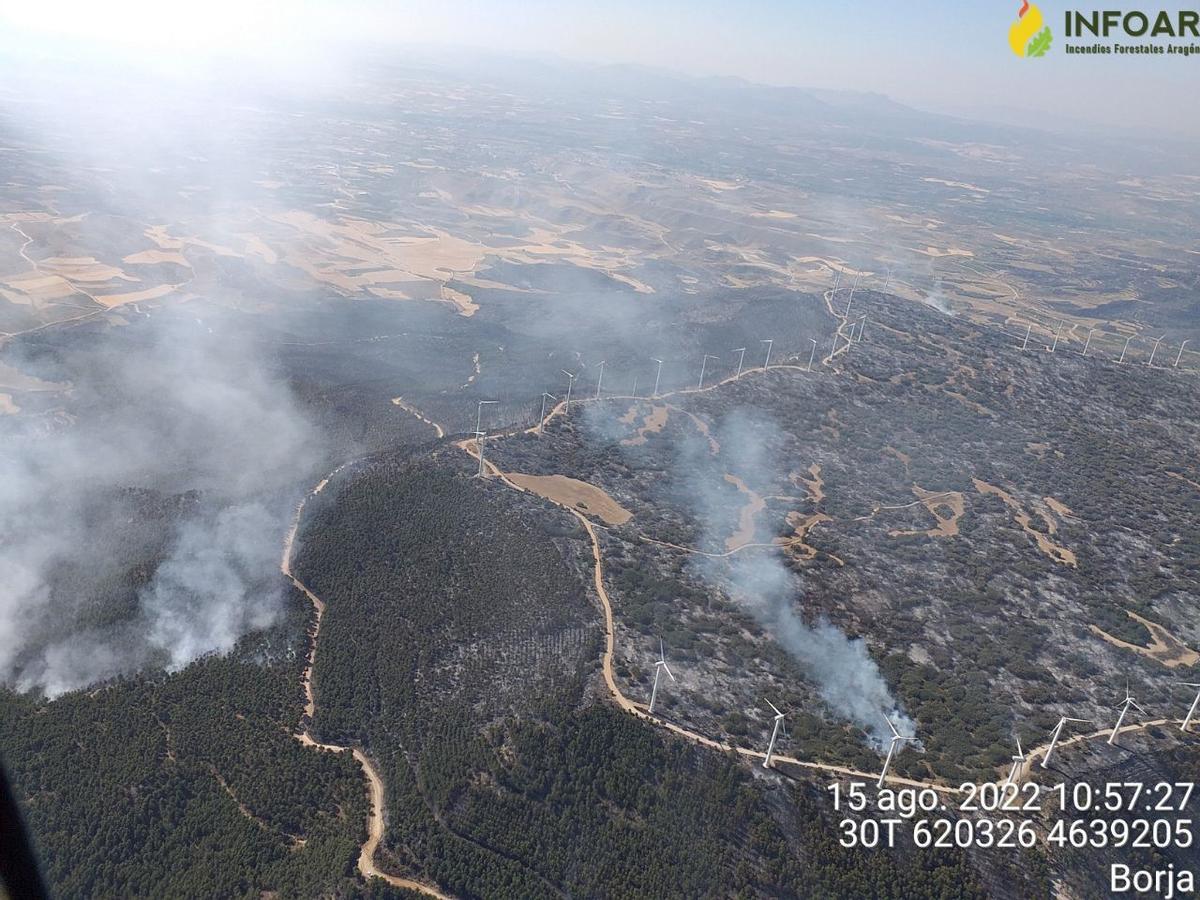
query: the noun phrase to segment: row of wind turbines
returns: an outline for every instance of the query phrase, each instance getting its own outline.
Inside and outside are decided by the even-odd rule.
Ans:
[[[1151,352],[1147,361],[1146,366],[1152,367],[1160,345],[1166,338],[1166,334],[1153,340]],[[1049,348],[1049,353],[1055,353],[1061,340],[1065,321],[1060,321],[1055,332],[1052,343]],[[1087,357],[1093,337],[1100,329],[1094,327],[1089,329],[1083,347],[1080,351],[1081,357]],[[1131,334],[1126,339],[1118,360],[1118,364],[1124,364],[1131,343],[1140,336]],[[1186,338],[1180,345],[1171,368],[1178,368],[1180,364],[1184,353],[1191,340]],[[1033,323],[1029,323],[1020,347],[1021,351],[1026,351],[1029,345]]]
[[[901,734],[891,717],[884,713],[883,718],[892,734],[882,768],[876,784],[878,788],[884,787],[889,771],[897,753],[905,743],[919,743],[919,738]],[[763,700],[774,714],[771,733],[764,757],[763,768],[771,769],[776,745],[781,732],[786,737],[786,716],[769,700]],[[647,711],[653,716],[663,672],[674,682],[678,681],[666,661],[664,644],[660,638],[660,654],[654,665],[655,672]],[[1114,746],[1131,708],[1145,715],[1149,713],[1132,698],[1127,682],[1125,698],[1116,708],[1118,715],[1107,742]],[[1052,731],[1048,747],[1040,763],[1041,768],[1046,769],[1068,723],[1095,724],[1093,720],[1062,716]],[[1200,707],[1200,683],[1180,682],[1179,686],[1194,688],[1197,692],[1180,726],[1182,733],[1188,733]],[[1012,763],[1004,785],[1015,784],[1027,758],[1018,735],[1014,735],[1017,745],[1017,753],[1011,757]]]
[[[854,297],[859,286],[861,273],[857,273],[850,289],[841,325],[834,332],[831,355],[839,351],[839,341],[844,339],[846,348],[863,340],[867,316],[863,315],[852,323],[850,317]],[[902,735],[890,717],[883,715],[892,734],[877,785],[883,787],[895,756],[904,743],[919,743],[918,737]],[[654,664],[655,672],[647,711],[653,716],[663,672],[673,681],[677,680],[666,661],[664,644],[660,639],[660,655]],[[781,732],[786,736],[785,715],[767,699],[774,716],[773,726],[763,762],[764,769],[771,767],[777,741]],[[1063,716],[1052,731],[1049,745],[1040,765],[1046,769],[1068,723],[1094,724],[1092,720]],[[1107,743],[1114,745],[1130,709],[1146,712],[1131,696],[1127,684],[1126,697],[1116,708],[1119,713]],[[500,401],[482,400],[478,402],[475,435],[479,458],[478,476],[485,476],[484,441],[487,433],[482,429],[482,408]],[[1181,731],[1188,732],[1200,705],[1200,683],[1181,682],[1180,686],[1196,687],[1197,693],[1181,725]],[[1006,784],[1012,783],[1018,776],[1026,757],[1018,736],[1014,736],[1017,743],[1017,754],[1013,756]],[[558,404],[560,397],[544,391],[536,432],[539,437],[543,434],[548,400]],[[563,410],[568,413],[578,373],[565,370],[561,373],[568,378]],[[702,358],[699,376],[695,390],[702,391],[709,361],[719,361],[721,357],[705,353]],[[664,359],[650,358],[656,365],[654,387],[647,399],[658,398]],[[601,359],[593,400],[601,399],[606,361]],[[762,371],[769,369],[774,339],[761,339],[765,354]],[[734,380],[738,380],[743,372],[746,346],[731,350],[739,356]],[[817,339],[808,339],[811,346],[806,371],[812,372],[818,345]],[[841,270],[836,273],[830,295],[830,306],[834,302],[841,287]],[[1060,323],[1048,352],[1056,352],[1065,322]],[[1088,331],[1081,355],[1086,357],[1097,328]],[[1147,365],[1151,367],[1164,336],[1155,340]],[[1173,366],[1177,368],[1190,340],[1184,340],[1179,348]],[[1129,346],[1137,335],[1127,338],[1118,362],[1124,363]],[[1027,350],[1033,326],[1031,322],[1020,349]],[[890,267],[881,291],[887,291],[892,275]],[[637,377],[630,396],[637,398]],[[849,335],[843,335],[841,329],[850,322]]]
[[[844,339],[846,348],[863,340],[867,318],[866,313],[850,323],[849,334],[842,334],[841,329],[849,321],[855,293],[859,287],[861,273],[857,273],[850,288],[843,323],[834,331],[831,356],[839,351],[839,342]],[[535,433],[542,437],[549,402],[563,402],[564,413],[569,414],[576,381],[580,373],[564,369],[560,371],[568,380],[563,398],[546,391],[541,392],[541,406]],[[476,428],[472,434],[476,440],[479,462],[477,476],[485,477],[484,442],[487,435],[482,428],[482,406],[497,404],[497,400],[478,400]],[[704,383],[710,361],[719,361],[723,357],[705,352],[702,356],[700,369],[695,391],[704,391]],[[659,389],[665,360],[651,356],[650,361],[656,364],[653,390],[643,399],[656,399],[660,397]],[[765,353],[761,371],[770,369],[774,338],[759,339]],[[606,360],[597,362],[598,373],[593,400],[601,400]],[[819,344],[817,339],[809,338],[809,359],[803,371],[812,373]],[[728,352],[739,354],[734,380],[739,380],[743,372],[747,347],[738,347]],[[837,269],[830,295],[830,304],[834,303],[841,285],[841,271]],[[892,271],[889,266],[881,291],[886,291],[891,281]],[[638,380],[635,376],[629,398],[640,399],[637,392]],[[788,360],[797,359],[789,355]]]

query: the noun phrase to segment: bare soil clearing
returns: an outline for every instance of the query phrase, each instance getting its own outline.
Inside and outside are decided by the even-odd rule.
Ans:
[[[665,405],[653,404],[649,412],[644,415],[641,425],[634,436],[621,441],[622,446],[640,446],[646,443],[650,434],[660,433],[667,423],[669,415],[669,408]],[[638,405],[634,404],[627,413],[628,419],[622,417],[621,421],[626,424],[632,424],[636,418]]]
[[[887,533],[892,537],[923,535],[948,538],[958,535],[959,531],[958,522],[965,510],[964,496],[959,492],[930,492],[915,484],[912,488],[914,494],[936,520],[938,524],[932,528],[924,530],[894,530]],[[948,508],[949,515],[941,511]]]
[[[541,476],[518,473],[506,473],[506,478],[518,486],[569,508],[579,510],[587,514],[597,516],[608,525],[615,526],[623,525],[632,518],[632,513],[621,506],[604,491],[588,483],[560,475]]]
[[[806,478],[799,473],[792,473],[788,478],[795,486],[803,486],[808,493],[810,501],[816,504],[821,502],[826,496],[823,489],[824,483],[821,473],[821,465],[814,463],[807,470],[811,478]]]
[[[723,479],[728,483],[734,485],[746,498],[746,502],[740,511],[738,529],[725,542],[726,550],[731,551],[752,541],[756,532],[756,524],[758,515],[767,506],[764,498],[749,488],[742,479],[726,472]]]
[[[1014,519],[1035,541],[1039,549],[1048,556],[1058,562],[1076,568],[1077,560],[1073,552],[1055,543],[1051,538],[1057,531],[1058,525],[1049,513],[1038,510],[1038,514],[1048,529],[1048,534],[1032,528],[1032,516],[1025,510],[1024,506],[1007,492],[1000,488],[977,479],[973,479],[973,483],[980,494],[998,496],[1012,512]]]
[[[1127,609],[1127,615],[1144,626],[1151,634],[1151,644],[1147,647],[1133,644],[1112,636],[1093,624],[1089,626],[1091,630],[1107,642],[1115,646],[1128,650],[1159,663],[1168,668],[1177,668],[1192,667],[1200,663],[1200,654],[1185,645],[1160,625],[1150,621]]]

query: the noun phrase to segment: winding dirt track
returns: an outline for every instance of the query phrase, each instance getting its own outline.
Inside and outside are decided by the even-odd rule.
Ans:
[[[1111,726],[1091,732],[1084,733],[1059,740],[1056,749],[1090,740],[1101,739],[1107,741],[1112,732]],[[1050,746],[1048,742],[1035,748],[1029,752],[1018,771],[1020,780],[1027,778],[1031,772],[1035,759],[1043,757]],[[1173,724],[1171,719],[1161,718],[1140,723],[1123,726],[1120,731],[1120,735],[1141,731],[1157,726],[1164,726]]]
[[[284,543],[280,570],[313,604],[315,616],[303,679],[306,701],[302,728],[294,735],[302,744],[334,752],[350,751],[362,768],[368,782],[371,807],[368,823],[368,837],[360,852],[357,869],[367,880],[375,876],[395,886],[445,900],[452,899],[430,884],[385,873],[375,865],[374,856],[383,835],[385,824],[383,781],[371,760],[361,748],[319,743],[308,729],[315,710],[315,695],[312,682],[313,666],[325,604],[291,572],[291,557],[303,510],[308,498],[320,492],[341,466],[316,485],[298,506]],[[758,761],[765,759],[765,752],[728,744],[650,714],[645,705],[632,701],[621,691],[614,674],[615,633],[612,603],[604,586],[603,559],[597,528],[588,517],[571,507],[560,503],[584,527],[592,546],[594,587],[604,615],[605,645],[601,669],[609,693],[620,709],[696,744]],[[873,781],[878,775],[848,767],[774,754],[774,762],[835,775]],[[576,404],[614,400],[642,400],[708,392],[746,376],[766,372],[765,366],[744,370],[740,376],[729,376],[706,387],[673,391],[650,399],[628,396],[579,399]],[[886,781],[890,785],[934,790],[946,794],[959,794],[959,787],[888,774]],[[565,401],[561,401],[536,425],[497,434],[492,439],[522,432],[536,433],[556,416],[566,414]],[[1036,759],[1045,756],[1049,742],[1031,749],[1019,770],[1021,778],[1027,778]],[[1058,748],[1108,736],[1112,729],[1105,729],[1060,740]],[[485,470],[514,490],[527,493],[493,463],[485,460]],[[406,403],[396,404],[432,427],[440,438],[446,429]],[[1122,727],[1122,735],[1171,723],[1167,718]],[[478,461],[478,446],[473,439],[458,440],[455,445]],[[753,547],[781,547],[783,543],[746,544],[724,554],[704,554],[723,557]],[[823,296],[831,314],[842,320],[836,332],[840,337],[847,318],[833,313],[831,291]],[[783,364],[769,367],[773,370],[809,372],[807,367]],[[825,365],[850,348],[849,341],[822,360]],[[928,502],[929,497],[895,509]]]
[[[632,701],[622,692],[615,679],[613,662],[615,653],[615,634],[612,604],[604,585],[602,553],[596,527],[586,516],[571,507],[558,504],[577,518],[586,531],[592,545],[594,586],[602,608],[605,622],[605,649],[602,660],[603,677],[611,696],[621,709],[699,745],[726,752],[734,752],[744,757],[760,760],[765,760],[765,752],[731,745],[690,730],[679,725],[650,714],[644,705]],[[803,760],[780,754],[773,754],[774,764],[784,763],[808,769],[868,780],[876,780],[878,775],[842,766]],[[942,793],[957,794],[959,788],[889,775],[886,782],[894,785],[919,788],[931,788]],[[490,461],[485,460],[485,469],[514,490],[526,492]],[[467,439],[456,444],[474,458],[478,459],[474,440]]]
[[[650,714],[644,705],[632,701],[620,690],[614,675],[615,634],[612,604],[604,586],[602,553],[596,527],[587,517],[572,507],[558,504],[576,517],[585,529],[592,544],[594,585],[604,614],[606,639],[602,663],[603,676],[610,694],[620,708],[696,744],[754,759],[765,759],[765,752],[730,745]],[[798,759],[774,753],[774,761],[840,776],[876,780],[878,775],[842,766]],[[925,781],[888,775],[886,783],[905,787],[928,788],[947,794],[959,794],[959,788],[932,781]],[[705,393],[737,380],[738,376],[730,376],[707,387],[681,390],[662,394],[656,400],[677,395]],[[540,423],[531,427],[516,429],[506,433],[535,433],[557,415],[565,414],[565,402],[559,402]],[[514,490],[526,492],[524,488],[514,483],[493,462],[485,460],[486,471]],[[1106,741],[1111,728],[1060,740],[1059,747],[1103,737]],[[1024,778],[1035,759],[1043,756],[1050,746],[1048,742],[1029,751],[1021,771]],[[1121,733],[1126,734],[1169,723],[1166,718],[1122,727]],[[747,544],[722,554],[703,554],[720,558],[753,547],[782,547],[787,543]],[[455,445],[478,461],[478,450],[474,439],[457,441]],[[598,403],[607,400],[638,400],[643,398],[622,396],[607,398],[586,398],[574,401],[578,404]],[[807,367],[779,365],[770,369],[808,372]],[[925,503],[943,495],[935,495],[894,508],[903,508]],[[848,342],[822,361],[827,363],[851,346]],[[702,552],[645,538],[650,542],[690,552]],[[743,370],[742,377],[765,372],[765,367]],[[826,292],[825,299],[832,313],[830,292]],[[843,321],[837,332],[846,324],[845,316],[837,316]]]
[[[360,765],[367,779],[370,808],[368,820],[368,836],[361,849],[357,867],[362,876],[368,880],[377,877],[396,887],[418,892],[443,900],[451,899],[435,887],[426,883],[389,874],[379,869],[375,863],[374,856],[383,836],[385,827],[384,784],[373,763],[361,748],[322,743],[313,738],[310,728],[316,705],[312,676],[317,644],[325,611],[325,603],[294,575],[291,568],[291,560],[296,536],[304,508],[309,498],[319,493],[342,466],[339,466],[314,487],[298,506],[290,528],[285,539],[280,567],[282,572],[312,603],[315,613],[303,677],[303,684],[306,698],[305,711],[300,730],[293,735],[301,744],[333,752],[344,752],[349,750]]]

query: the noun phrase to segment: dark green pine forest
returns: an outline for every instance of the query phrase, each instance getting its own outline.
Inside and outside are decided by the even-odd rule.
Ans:
[[[386,782],[387,829],[376,860],[384,870],[427,879],[457,897],[981,897],[985,894],[963,854],[849,851],[840,847],[819,788],[781,778],[760,779],[742,762],[665,736],[615,709],[600,692],[601,615],[590,593],[590,549],[574,518],[546,501],[471,477],[470,461],[449,447],[430,453],[384,453],[347,468],[305,510],[295,571],[327,604],[315,666],[317,738],[366,748]],[[365,886],[355,868],[368,814],[364,778],[351,756],[302,747],[294,738],[304,705],[301,684],[311,605],[289,588],[286,619],[273,629],[249,636],[228,657],[206,656],[177,674],[130,677],[47,701],[0,691],[0,745],[55,897],[299,897],[404,896],[380,882]]]

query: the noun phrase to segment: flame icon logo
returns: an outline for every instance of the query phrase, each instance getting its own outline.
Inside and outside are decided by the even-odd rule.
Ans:
[[[1014,54],[1020,57],[1032,57],[1039,58],[1045,55],[1050,48],[1052,41],[1052,33],[1048,26],[1044,27],[1044,20],[1040,9],[1028,1],[1024,0],[1018,14],[1018,20],[1011,25],[1009,31],[1009,42]]]

